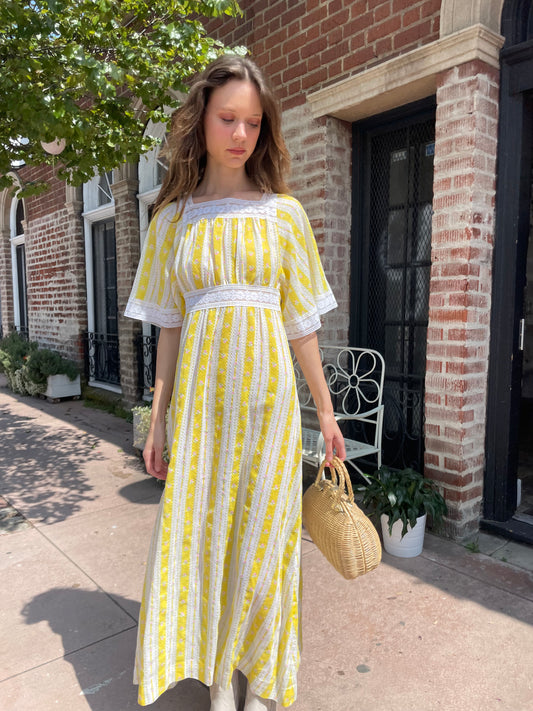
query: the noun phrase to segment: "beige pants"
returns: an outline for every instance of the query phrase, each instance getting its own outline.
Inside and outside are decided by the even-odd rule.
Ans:
[[[239,711],[240,706],[241,688],[239,673],[235,671],[228,689],[224,689],[215,683],[210,688],[211,706],[209,711]],[[276,703],[272,700],[264,699],[257,696],[253,693],[248,685],[247,685],[243,711],[276,711]]]

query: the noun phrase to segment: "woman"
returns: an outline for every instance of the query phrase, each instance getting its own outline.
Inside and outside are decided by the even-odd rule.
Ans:
[[[289,340],[314,397],[329,462],[335,450],[344,459],[344,445],[322,371],[315,332],[320,326],[320,314],[337,306],[322,269],[309,223],[298,201],[288,196],[284,178],[289,160],[281,133],[279,109],[258,68],[248,59],[228,55],[214,61],[193,84],[185,102],[174,117],[170,140],[171,157],[168,174],[159,195],[126,314],[161,326],[151,424],[143,456],[149,473],[166,482],[150,551],[140,618],[136,665],[140,705],[149,704],[180,679],[193,677],[211,687],[211,711],[235,710],[238,704],[237,669],[247,677],[245,711],[257,711],[290,705],[296,697],[296,675],[299,662],[299,631],[301,503],[301,439],[299,410]],[[167,434],[171,463],[164,464],[165,416],[170,401]]]

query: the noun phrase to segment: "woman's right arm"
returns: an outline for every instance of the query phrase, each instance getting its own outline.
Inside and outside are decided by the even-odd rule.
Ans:
[[[165,417],[172,394],[175,380],[176,368],[181,332],[181,328],[161,328],[158,342],[155,384],[153,397],[150,427],[143,452],[143,457],[148,473],[159,479],[166,480],[168,467],[163,458],[166,435]]]

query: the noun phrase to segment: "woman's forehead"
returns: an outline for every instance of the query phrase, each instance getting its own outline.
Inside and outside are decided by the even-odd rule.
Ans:
[[[223,85],[214,89],[209,97],[208,106],[215,109],[240,110],[245,109],[253,115],[261,116],[263,112],[258,89],[253,82],[247,80],[231,79]]]

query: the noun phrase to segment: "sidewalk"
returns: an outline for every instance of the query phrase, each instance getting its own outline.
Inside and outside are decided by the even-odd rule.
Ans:
[[[126,711],[137,708],[136,689],[131,682],[136,629],[147,550],[161,490],[154,479],[147,477],[132,447],[131,424],[72,400],[56,404],[12,395],[0,382],[0,592],[0,710],[5,711],[82,711]],[[422,556],[402,560],[384,554],[382,565],[375,572],[349,583],[337,575],[307,538],[303,543],[303,650],[298,699],[290,711],[409,711],[414,707],[422,711],[533,711],[533,548],[484,535],[479,542],[481,553],[473,553],[459,545],[428,535]],[[150,709],[161,711],[209,711],[208,691],[190,679],[162,696]]]

